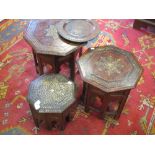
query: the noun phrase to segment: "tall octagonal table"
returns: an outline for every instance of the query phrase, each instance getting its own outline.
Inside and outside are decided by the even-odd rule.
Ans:
[[[32,20],[29,25],[25,33],[24,37],[31,46],[32,46],[33,50],[33,54],[37,73],[39,72],[40,75],[44,73],[43,70],[43,66],[44,64],[48,64],[52,65],[52,67],[55,73],[58,73],[60,70],[60,65],[64,63],[64,62],[68,62],[70,67],[71,73],[71,79],[74,80],[74,74],[75,62],[74,60],[75,56],[75,52],[81,49],[81,44],[79,43],[73,43],[63,39],[58,35],[57,31],[56,26],[60,20]]]
[[[102,114],[103,118],[108,108],[109,103],[113,101],[115,102],[117,100],[119,104],[117,110],[115,110],[114,114],[114,118],[117,119],[119,118],[130,91],[132,88],[136,87],[136,85],[143,71],[142,67],[141,66],[138,62],[134,55],[131,53],[111,45],[107,46],[94,48],[89,48],[85,55],[82,56],[78,61],[78,67],[82,78],[84,82],[84,87],[83,89],[84,93],[83,101],[84,99],[85,110],[88,111],[93,105],[97,96],[101,99],[102,103],[103,103],[98,109]]]

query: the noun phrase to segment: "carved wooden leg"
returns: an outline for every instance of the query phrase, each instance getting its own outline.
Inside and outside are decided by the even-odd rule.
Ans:
[[[33,119],[36,127],[39,128],[39,120],[37,119]]]
[[[48,122],[44,122],[46,123],[46,128],[47,130],[51,130],[52,127],[51,126]]]
[[[80,47],[77,51],[75,55],[75,62],[80,58],[82,55],[82,47]],[[78,74],[79,72],[78,68],[76,64],[76,62],[75,65],[75,74]]]
[[[75,73],[75,60],[74,53],[72,53],[72,55],[69,61],[71,62],[69,62],[70,72],[70,77],[72,81],[74,81]]]
[[[60,118],[60,123],[59,121],[60,125],[59,123],[60,130],[64,130],[66,125],[66,119],[64,115],[63,117],[63,113]]]
[[[40,57],[38,56],[40,55],[37,55],[38,61],[39,73],[40,75],[44,74],[43,67],[43,65]]]
[[[50,114],[46,114],[47,116],[45,118],[45,123],[47,130],[51,130],[52,128],[52,124],[49,116],[48,115]]]
[[[59,73],[60,71],[60,65],[58,61],[59,57],[55,56],[52,56],[52,64],[53,72],[55,73]]]
[[[80,99],[80,100],[82,103],[83,104],[84,104],[84,100],[86,91],[86,84],[83,80],[83,86],[82,93]]]
[[[73,118],[73,116],[71,112],[70,111],[66,118],[67,123],[68,122],[72,120]]]
[[[115,114],[114,119],[119,119],[120,116],[125,104],[127,99],[130,92],[130,90],[126,90],[123,97],[122,98],[119,104],[119,106],[117,110],[116,115]]]
[[[35,64],[36,72],[39,73],[38,66],[37,55],[35,51],[34,50],[33,48],[32,51],[34,59]]]
[[[89,95],[88,97],[89,93],[89,87],[87,83],[85,83],[85,89],[84,100],[85,112],[89,112],[89,100],[88,102]]]
[[[32,105],[29,105],[32,115],[34,123],[35,123],[35,126],[39,128],[39,121],[37,117],[35,116],[37,115],[34,108],[33,109]]]
[[[102,105],[101,114],[103,120],[105,117],[106,111],[107,111],[110,99],[110,97],[108,93],[106,94],[102,97]]]
[[[35,125],[38,129],[40,124],[39,121],[35,116],[33,113],[32,113],[33,120],[35,124]]]

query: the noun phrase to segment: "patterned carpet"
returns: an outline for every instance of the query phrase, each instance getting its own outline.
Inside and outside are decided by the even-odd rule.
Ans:
[[[7,135],[34,134],[79,134],[83,135],[90,134],[107,134],[111,135],[116,134],[155,134],[155,35],[144,30],[139,31],[132,28],[134,20],[96,20],[102,30],[98,37],[89,42],[83,49],[83,53],[89,47],[102,46],[106,44],[112,44],[134,53],[138,60],[144,68],[144,72],[136,88],[132,90],[119,120],[116,121],[107,116],[105,121],[101,120],[93,113],[85,113],[82,105],[79,105],[75,113],[73,120],[69,123],[64,131],[60,131],[55,129],[48,131],[43,127],[39,129],[35,127],[29,107],[26,99],[29,83],[37,77],[35,70],[31,48],[23,39],[23,31],[30,20],[4,20],[0,25],[0,134]],[[76,82],[80,93],[81,91],[81,84],[82,82],[80,77],[77,73],[76,78]],[[68,70],[64,65],[62,73],[63,72],[67,74]]]

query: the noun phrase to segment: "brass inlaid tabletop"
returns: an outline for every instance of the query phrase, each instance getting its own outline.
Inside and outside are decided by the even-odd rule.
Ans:
[[[72,104],[75,100],[75,86],[73,82],[68,80],[67,78],[62,75],[58,74],[52,74],[48,75],[43,75],[31,82],[29,89],[28,99],[29,103],[35,106],[36,103],[40,104],[38,106],[37,104],[40,113],[58,113],[63,111]]]
[[[140,77],[142,73],[142,68],[138,62],[133,54],[129,52],[123,50],[111,45],[111,46],[100,47],[94,48],[90,48],[87,53],[80,58],[78,62],[78,66],[80,71],[80,73],[84,81],[89,83],[98,88],[106,92],[110,92],[128,89],[134,88]]]
[[[65,56],[77,50],[81,44],[79,43],[73,43],[63,39],[58,35],[56,26],[61,20],[52,19],[50,20],[32,20],[29,25],[25,33],[25,38],[31,45],[37,53],[51,55]]]

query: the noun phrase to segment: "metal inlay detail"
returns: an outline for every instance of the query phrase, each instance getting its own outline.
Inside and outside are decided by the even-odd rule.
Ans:
[[[75,99],[75,86],[73,82],[68,80],[67,78],[61,75],[57,74],[53,74],[49,75],[43,75],[31,82],[29,89],[28,99],[29,103],[34,105],[35,102],[39,100],[40,102],[40,107],[39,112],[41,113],[60,112],[64,111],[67,107],[73,103]]]

